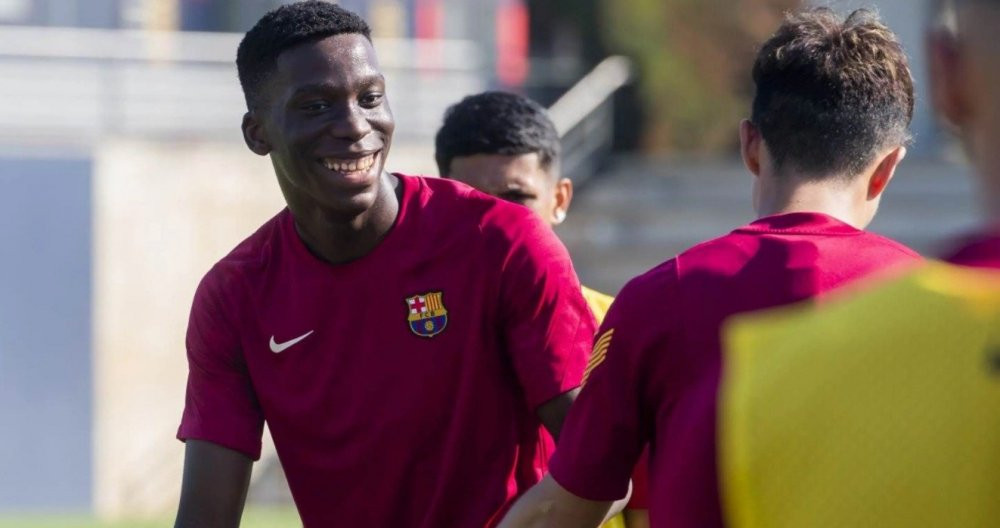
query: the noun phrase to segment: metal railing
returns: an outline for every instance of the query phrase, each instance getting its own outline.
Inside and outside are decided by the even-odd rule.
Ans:
[[[579,185],[590,178],[598,171],[601,160],[609,154],[613,146],[615,105],[614,100],[615,93],[629,84],[633,78],[633,68],[630,60],[622,56],[612,56],[603,60],[553,104],[549,109],[549,114],[561,136],[562,150],[562,172]]]

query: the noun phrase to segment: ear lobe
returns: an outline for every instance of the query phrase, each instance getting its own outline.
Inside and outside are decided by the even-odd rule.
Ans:
[[[552,213],[552,220],[555,225],[561,224],[565,219],[573,197],[573,188],[572,181],[567,178],[561,178],[556,184],[554,205],[554,209]]]
[[[867,196],[868,200],[875,200],[884,192],[894,175],[895,171],[899,164],[905,157],[907,150],[905,147],[901,146],[887,154],[878,165],[869,180],[868,191]]]
[[[272,148],[266,136],[266,132],[263,126],[258,120],[251,110],[244,114],[242,122],[242,130],[244,139],[249,149],[253,152],[261,156],[266,156],[271,152]]]
[[[760,148],[762,139],[758,130],[755,125],[745,118],[740,124],[739,130],[741,155],[746,168],[755,176],[759,176],[761,171]]]

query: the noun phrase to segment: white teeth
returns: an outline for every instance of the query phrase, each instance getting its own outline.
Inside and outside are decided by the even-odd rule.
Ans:
[[[321,161],[327,169],[334,171],[346,173],[360,171],[366,171],[370,169],[374,163],[375,159],[375,155],[370,155],[363,158],[351,160],[340,160],[333,158],[325,158]]]

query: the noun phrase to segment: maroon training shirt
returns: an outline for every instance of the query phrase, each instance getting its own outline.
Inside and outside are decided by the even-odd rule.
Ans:
[[[731,315],[804,300],[869,275],[919,259],[917,254],[894,241],[860,230],[823,214],[794,213],[764,218],[720,238],[699,245],[632,280],[617,297],[597,335],[595,354],[586,384],[567,418],[550,469],[554,478],[573,494],[593,500],[615,500],[625,495],[630,474],[646,441],[650,444],[649,501],[652,526],[704,528],[722,525],[716,478],[716,399],[721,370],[719,326]]]
[[[945,259],[949,263],[973,267],[1000,269],[1000,228],[989,232],[985,232],[980,235],[969,237],[962,241],[959,246],[950,256]]]
[[[540,479],[552,447],[534,412],[539,405],[579,384],[596,327],[563,244],[530,210],[485,195],[452,181],[399,175],[402,197],[396,225],[372,252],[354,262],[333,266],[314,257],[297,235],[291,213],[285,209],[213,267],[197,289],[187,335],[189,374],[186,405],[177,437],[210,441],[259,459],[263,424],[266,419],[305,527],[481,527],[497,520],[515,497]]]

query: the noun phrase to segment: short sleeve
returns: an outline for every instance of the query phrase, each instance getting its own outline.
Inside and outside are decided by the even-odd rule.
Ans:
[[[198,287],[191,311],[186,340],[186,345],[189,368],[185,406],[177,437],[183,441],[192,439],[208,441],[240,452],[255,460],[260,458],[263,416],[254,392],[243,357],[238,326],[233,324],[232,303],[225,302],[219,292],[218,283],[221,279],[217,268],[212,270]]]
[[[506,349],[530,407],[534,409],[555,397],[579,386],[595,329],[594,319],[585,301],[568,252],[549,227],[528,210],[517,207],[515,224],[508,226],[509,250],[503,262],[500,294],[502,329]]]
[[[613,303],[597,335],[584,379],[585,383],[564,424],[555,453],[550,461],[550,472],[558,483],[573,494],[589,500],[608,501],[618,500],[626,495],[630,478],[650,437],[652,426],[651,410],[656,403],[644,401],[649,375],[656,370],[649,360],[651,350],[659,350],[665,337],[664,328],[648,328],[648,323],[659,320],[669,309],[664,299],[670,299],[660,280],[649,280],[648,274],[629,283]],[[656,305],[649,302],[652,296],[661,299]],[[660,276],[669,271],[660,269],[654,273]]]

